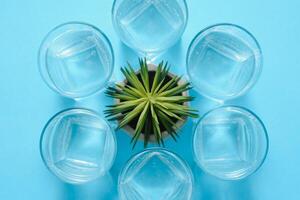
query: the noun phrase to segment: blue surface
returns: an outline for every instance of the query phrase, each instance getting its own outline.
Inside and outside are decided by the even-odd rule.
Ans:
[[[112,27],[110,15],[112,0],[62,1],[46,1],[30,0],[26,1],[8,0],[1,0],[0,13],[0,87],[1,95],[0,134],[0,199],[24,199],[37,200],[83,199],[87,200],[100,199],[118,199],[116,195],[116,176],[121,167],[130,155],[143,149],[140,144],[133,153],[128,144],[130,139],[126,134],[117,132],[119,153],[110,175],[85,186],[73,186],[61,182],[49,172],[43,164],[39,154],[39,139],[41,130],[49,118],[57,112],[63,109],[76,106],[87,107],[100,112],[109,100],[98,94],[83,101],[77,102],[63,98],[51,91],[43,82],[39,74],[37,64],[37,53],[40,42],[47,32],[55,26],[67,21],[83,21],[96,25],[108,35],[115,49],[116,63],[115,71],[128,60],[135,60],[135,54],[120,43]],[[189,23],[181,41],[163,57],[169,59],[173,72],[184,73],[185,54],[189,43],[197,32],[209,25],[221,22],[229,22],[238,24],[246,28],[255,35],[262,47],[264,55],[264,68],[261,78],[253,89],[245,96],[229,103],[244,106],[252,110],[260,116],[268,129],[270,140],[270,147],[269,154],[262,168],[255,174],[244,180],[235,182],[221,181],[203,174],[194,164],[191,154],[191,131],[193,124],[190,120],[184,128],[181,138],[177,144],[171,140],[167,142],[167,147],[178,153],[189,162],[195,174],[196,184],[195,200],[280,200],[284,199],[299,200],[300,164],[300,134],[298,126],[300,122],[300,84],[299,80],[300,68],[300,56],[299,52],[300,38],[300,19],[299,15],[300,1],[296,0],[283,1],[277,0],[262,0],[242,1],[238,0],[218,1],[208,1],[190,0],[188,3],[190,11]],[[202,115],[216,104],[197,95],[197,101],[193,104],[199,108]],[[120,79],[119,73],[115,73],[115,79]]]

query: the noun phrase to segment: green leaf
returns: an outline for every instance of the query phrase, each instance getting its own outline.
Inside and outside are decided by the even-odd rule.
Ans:
[[[183,121],[183,118],[180,117],[174,113],[173,113],[166,109],[162,107],[158,104],[155,104],[155,107],[159,109],[159,110],[163,112],[169,116],[177,119]]]
[[[151,103],[147,102],[146,105],[143,110],[140,116],[139,115],[139,119],[137,123],[134,135],[134,137],[133,137],[131,142],[134,141],[134,147],[136,143],[136,142],[140,136],[142,131],[144,127],[145,122],[147,118],[148,111],[149,105]]]
[[[158,95],[160,96],[173,96],[181,93],[190,89],[189,87],[190,83],[184,83],[186,84],[179,85],[169,90],[163,92]]]
[[[160,78],[161,74],[162,67],[162,63],[160,63],[157,68],[156,71],[153,81],[151,90],[151,94],[155,93],[154,92],[154,91],[159,83]]]
[[[120,128],[126,125],[127,124],[137,116],[142,111],[144,106],[145,106],[146,102],[144,102],[140,104],[136,107],[124,117],[124,118],[120,123],[118,127],[119,128]]]
[[[150,136],[150,135],[152,132],[153,131],[151,126],[152,124],[152,122],[151,117],[150,119],[148,115],[145,123],[144,132],[144,137],[145,135],[144,140],[144,148],[145,148],[147,147]]]
[[[122,94],[123,94],[135,97],[136,98],[140,98],[144,96],[141,92],[136,89],[131,87],[127,85],[128,86],[124,86],[122,85],[116,84],[116,87],[120,89]]]
[[[149,77],[148,66],[146,62],[146,58],[144,61],[140,59],[141,73],[142,80],[147,93],[151,92],[150,91],[149,86]]]
[[[162,81],[161,79],[158,85],[155,89],[153,93],[153,97],[155,94],[155,97],[158,91],[164,83],[165,79],[166,76],[165,75],[162,79]]]
[[[145,101],[144,99],[136,99],[138,100],[134,100],[122,102],[111,106],[106,106],[110,108],[110,109],[106,110],[111,113],[116,113],[116,114],[125,112],[126,111],[132,109],[136,107],[141,103]]]
[[[123,73],[127,80],[130,84],[141,92],[141,93],[146,94],[145,88],[144,88],[142,84],[139,80],[137,76],[129,64],[128,68],[121,68],[122,73]]]
[[[155,98],[157,102],[158,101],[163,102],[175,103],[179,104],[177,103],[182,103],[191,101],[195,98],[194,97],[188,96],[176,96],[166,97],[162,96],[162,97],[159,96]]]
[[[166,109],[171,110],[169,109],[178,110],[182,110],[189,111],[190,109],[188,106],[184,105],[177,104],[165,102],[163,104]]]
[[[107,94],[107,95],[116,99],[127,101],[126,100],[128,101],[129,100],[136,100],[136,98],[128,95],[125,95],[113,93],[114,94]]]
[[[159,111],[158,112],[159,115],[161,120],[160,120],[167,131],[176,142],[176,140],[177,134],[174,128],[172,127],[175,126],[176,126],[174,122],[166,115],[163,112]]]
[[[152,122],[154,123],[153,128],[153,130],[156,130],[157,136],[156,134],[157,141],[160,141],[162,137],[161,132],[159,125],[159,121],[157,115],[155,111],[155,109],[153,105],[154,104],[151,104],[151,108],[152,120],[153,118]]]
[[[181,78],[181,77],[174,76],[171,80],[166,83],[157,93],[159,94],[164,91],[168,90],[168,89],[173,87],[173,86],[177,85],[179,81]]]
[[[161,140],[162,140],[159,136],[158,131],[159,130],[161,129],[156,130],[158,129],[154,128],[153,130],[156,140],[156,141],[158,144],[159,146],[161,144]]]

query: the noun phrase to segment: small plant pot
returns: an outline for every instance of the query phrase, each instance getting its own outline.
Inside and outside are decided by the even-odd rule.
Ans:
[[[133,137],[135,132],[135,128],[131,125],[130,124],[123,127],[123,128],[127,134],[128,134],[132,137]],[[185,123],[187,121],[187,117],[183,117],[183,120],[179,120],[174,123],[176,124],[174,128],[176,131],[180,129]],[[149,76],[150,77],[154,75],[155,73],[152,72],[156,72],[157,66],[152,64],[148,64]],[[151,134],[149,138],[149,142],[154,143],[157,141],[154,134]],[[164,139],[170,136],[166,130],[162,131],[162,139]],[[140,141],[144,141],[145,139],[145,135],[142,131],[142,133],[139,138]],[[183,85],[181,84],[187,83],[185,81],[181,79],[178,83],[178,85]],[[169,72],[167,76],[172,79],[175,75]],[[188,96],[188,91],[186,91],[181,93],[182,96]],[[128,83],[126,79],[120,84],[125,85],[129,84]],[[121,102],[120,99],[116,99],[116,103],[120,103]],[[140,74],[140,70],[136,71],[137,76],[138,75]],[[182,104],[184,105],[188,105],[188,103],[186,102]],[[120,119],[118,122],[120,123]]]

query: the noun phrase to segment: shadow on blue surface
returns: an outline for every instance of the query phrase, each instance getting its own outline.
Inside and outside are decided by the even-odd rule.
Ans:
[[[178,42],[171,47],[165,52],[162,53],[158,58],[158,63],[161,59],[162,60],[168,61],[171,67],[171,72],[181,74],[183,74],[182,70],[184,67],[181,61],[186,59],[184,59],[185,55],[185,53],[183,50],[182,42],[181,38]]]
[[[230,100],[225,104],[230,105],[232,105],[244,107],[250,109],[252,109],[252,105],[253,105],[252,99],[251,92],[249,93],[237,98],[237,99]],[[255,113],[255,110],[254,111]]]
[[[81,199],[90,200],[118,200],[117,193],[117,185],[111,174],[108,174],[90,183],[82,185],[76,185],[64,184],[64,188],[63,193],[61,196],[61,200],[83,200]]]
[[[161,60],[165,60],[168,61],[172,68],[171,71],[175,70],[182,71],[176,67],[175,66],[179,65],[181,60],[186,55],[183,51],[182,45],[182,41],[180,39],[177,43],[165,51],[161,53],[160,53],[152,59],[151,60],[154,64],[158,64]],[[123,43],[119,41],[120,50],[118,53],[119,55],[118,60],[121,66],[126,65],[127,61],[128,62],[135,68],[137,68],[138,64],[138,58],[140,57],[144,57],[143,54],[139,54],[137,53],[132,49]],[[119,66],[114,66],[117,67],[121,67]]]
[[[205,199],[206,200],[228,200],[233,199],[252,200],[254,199],[252,193],[253,193],[252,189],[252,185],[251,178],[247,178],[243,180],[235,181],[226,181],[220,180],[216,178],[206,174],[195,164],[194,164],[192,168],[194,174],[195,182],[195,186],[193,200]]]
[[[133,50],[124,44],[125,43],[119,42],[120,49],[119,54],[118,60],[121,66],[116,66],[114,67],[119,68],[125,66],[127,63],[128,62],[135,68],[138,63],[138,59],[139,55]]]
[[[97,112],[102,116],[104,116],[103,114],[103,110],[105,109],[107,105],[109,105],[113,103],[113,99],[112,99],[108,97],[104,94],[104,90],[102,90],[88,97],[76,100],[71,99],[57,95],[57,98],[56,98],[58,110],[62,110],[70,108],[85,108],[93,110]]]
[[[58,109],[64,110],[63,109],[71,108],[75,107],[76,103],[77,102],[73,99],[68,98],[64,97],[61,96],[57,94],[55,97],[56,97],[55,99],[57,103],[56,102]]]

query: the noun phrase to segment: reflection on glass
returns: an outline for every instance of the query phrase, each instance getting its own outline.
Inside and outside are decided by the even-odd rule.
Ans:
[[[104,88],[111,76],[114,62],[113,53],[110,43],[104,34],[99,30],[91,25],[80,23],[67,23],[54,28],[46,37],[41,46],[39,56],[40,71],[47,84],[53,89],[63,95],[72,98],[78,98],[90,95]]]
[[[105,120],[92,111],[83,109],[71,109],[59,113],[49,120],[43,131],[40,144],[42,157],[49,170],[64,181],[71,183],[84,183],[95,179],[107,173],[114,161],[116,150],[116,144],[114,132]]]
[[[206,172],[221,179],[232,180],[243,178],[255,172],[262,164],[266,156],[268,148],[268,139],[266,130],[262,122],[255,114],[243,108],[237,107],[224,106],[213,110],[204,115],[197,125],[194,135],[193,146],[195,158],[199,166]]]
[[[219,100],[225,100],[237,97],[247,92],[256,82],[260,74],[262,66],[262,56],[260,48],[254,37],[247,31],[239,26],[228,24],[220,24],[208,28],[200,32],[193,40],[189,48],[187,58],[187,69],[189,77],[196,88],[202,95]]]
[[[134,0],[136,1],[128,0],[115,0],[112,13],[114,26],[116,31],[123,42],[132,48],[137,50],[139,52],[150,56],[158,53],[172,46],[180,38],[186,27],[188,15],[187,8],[185,0]]]
[[[181,199],[190,200],[192,192],[193,177],[190,169],[187,164],[174,154],[162,148],[154,148],[143,151],[131,158],[123,169],[119,177],[119,195],[122,200],[168,200]]]

